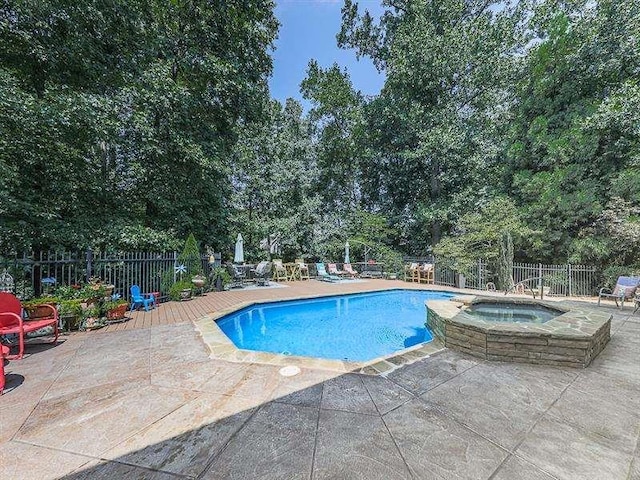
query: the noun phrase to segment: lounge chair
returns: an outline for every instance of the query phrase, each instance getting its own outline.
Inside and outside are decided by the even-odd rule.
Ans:
[[[231,278],[230,288],[236,288],[234,287],[244,288],[244,284],[246,277],[246,273],[235,265],[228,263],[227,266],[227,271]]]
[[[434,268],[433,264],[426,263],[417,268],[418,274],[418,283],[434,284]]]
[[[261,261],[254,270],[252,270],[257,285],[265,286],[269,285],[269,279],[271,275],[271,263],[266,261]]]
[[[351,278],[355,278],[359,276],[359,273],[355,270],[353,269],[351,264],[346,262],[343,266],[343,268],[344,272],[350,276]]]
[[[300,258],[295,260],[295,263],[298,264],[300,272],[300,280],[309,280],[310,278],[308,265],[303,261],[305,260]]]
[[[283,264],[282,259],[273,259],[273,270],[274,274],[273,276],[273,280],[278,281],[287,281],[288,279],[286,267]]]
[[[618,307],[622,308],[624,305],[624,301],[633,300],[639,285],[640,285],[640,277],[634,277],[620,276],[617,281],[614,289],[613,290],[606,288],[601,288],[599,292],[598,302],[598,306],[600,305],[601,299],[613,299]]]
[[[338,269],[336,264],[334,263],[328,263],[327,265],[328,271],[330,275],[335,275],[339,277],[342,277],[346,275],[346,272],[343,271]]]
[[[338,276],[327,273],[324,263],[316,263],[317,277],[320,280],[331,282],[333,282],[341,280]]]
[[[417,282],[419,281],[418,263],[413,262],[405,266],[404,275],[404,281]]]

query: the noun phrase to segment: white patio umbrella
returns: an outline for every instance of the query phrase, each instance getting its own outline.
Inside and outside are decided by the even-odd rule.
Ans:
[[[350,263],[349,252],[350,245],[349,244],[348,239],[345,245],[345,252],[344,263],[346,264]]]
[[[244,263],[244,262],[243,239],[241,234],[238,234],[235,246],[234,264],[235,263]]]

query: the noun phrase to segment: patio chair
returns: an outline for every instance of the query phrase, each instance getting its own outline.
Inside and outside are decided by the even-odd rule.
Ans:
[[[256,284],[262,286],[269,286],[269,279],[271,275],[271,263],[266,261],[261,261],[253,271],[252,271],[256,280]]]
[[[324,263],[316,263],[317,277],[320,280],[331,282],[335,282],[341,280],[340,277],[327,273]]]
[[[283,264],[282,259],[275,259],[271,262],[273,262],[273,273],[274,271],[273,279],[276,281],[287,281],[288,277],[286,268]]]
[[[244,288],[244,285],[246,277],[246,273],[235,265],[230,263],[228,263],[226,268],[231,278],[230,288]]]
[[[434,284],[434,268],[433,264],[425,263],[417,269],[418,275],[418,283]]]
[[[612,290],[605,287],[600,289],[598,299],[598,306],[600,306],[601,299],[613,299],[618,307],[621,308],[624,306],[624,302],[630,300],[634,299],[636,292],[640,283],[640,277],[634,277],[620,276],[617,281],[614,289]]]
[[[417,282],[419,281],[419,274],[418,270],[419,266],[417,262],[412,262],[412,263],[405,265],[404,274],[404,281]]]
[[[331,275],[335,275],[340,277],[345,276],[346,272],[343,271],[338,269],[336,264],[334,263],[329,263],[327,264],[328,272]]]
[[[353,268],[351,264],[352,263],[344,263],[343,268],[344,272],[353,278],[359,277],[359,273],[355,270]]]
[[[310,279],[309,272],[309,268],[307,264],[305,263],[303,259],[297,259],[296,258],[295,263],[299,265],[300,271],[300,280],[308,280]]]
[[[53,305],[47,304],[38,306],[44,309],[48,308],[51,312],[49,316],[36,320],[24,321],[22,315],[22,306],[20,301],[15,295],[5,292],[0,292],[0,336],[15,334],[18,335],[19,347],[18,355],[9,355],[5,357],[8,359],[22,359],[24,352],[24,342],[26,333],[33,332],[46,327],[53,327],[54,340],[50,343],[56,343],[58,338],[59,332],[58,327],[59,321],[57,309]]]
[[[137,285],[133,285],[130,287],[131,297],[131,304],[130,311],[132,311],[137,307],[144,306],[145,311],[149,311],[149,306],[154,309],[155,305],[155,296],[151,293],[141,293],[140,287]]]

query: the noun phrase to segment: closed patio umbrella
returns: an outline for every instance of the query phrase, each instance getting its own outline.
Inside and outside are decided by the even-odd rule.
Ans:
[[[348,240],[345,245],[345,252],[344,263],[346,264],[350,263],[349,253],[350,246]]]
[[[243,239],[241,234],[238,234],[235,246],[234,264],[235,263],[244,263],[244,262]]]

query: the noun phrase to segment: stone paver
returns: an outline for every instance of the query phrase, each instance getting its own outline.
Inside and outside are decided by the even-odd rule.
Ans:
[[[126,327],[63,337],[58,346],[29,347],[26,358],[6,364],[8,386],[0,401],[0,465],[3,476],[13,479],[151,479],[188,478],[221,479],[346,479],[611,480],[640,480],[640,315],[633,316],[631,307],[602,309],[613,314],[612,340],[587,369],[489,362],[447,350],[390,370],[380,377],[305,367],[296,377],[279,375],[280,366],[213,360],[190,322],[178,322],[180,310],[189,321],[209,308],[224,309],[247,300],[250,292],[226,292],[222,297],[209,296],[170,308],[174,314],[146,318],[154,321],[133,323]],[[313,284],[258,292],[262,297],[299,293]]]
[[[320,414],[317,443],[314,466],[314,479],[331,479],[340,478],[358,480],[378,479],[383,480],[410,479],[410,473],[398,449],[381,418],[341,411],[323,410]]]

